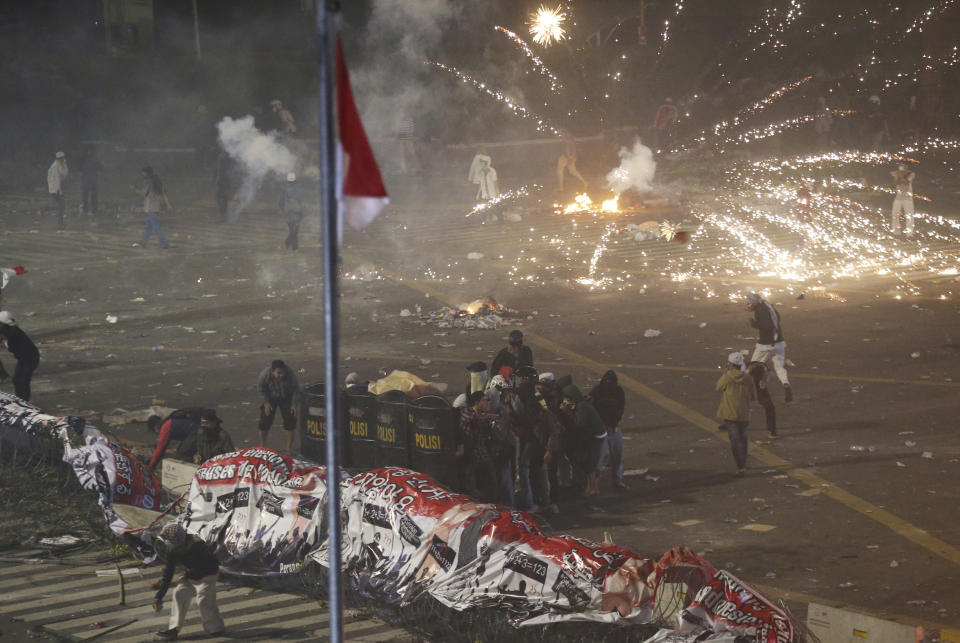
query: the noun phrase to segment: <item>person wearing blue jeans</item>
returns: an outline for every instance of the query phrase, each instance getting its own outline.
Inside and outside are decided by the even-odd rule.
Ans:
[[[727,420],[722,423],[720,429],[727,431],[729,438],[732,452],[738,471],[738,475],[742,475],[745,470],[748,450],[748,443],[747,432],[748,422],[744,421],[735,421]]]
[[[623,445],[624,441],[622,430],[618,427],[611,429],[608,427],[607,435],[601,446],[600,456],[597,467],[602,471],[605,464],[608,466],[613,478],[615,486],[622,489],[628,488],[623,479],[624,474],[623,457]]]
[[[747,430],[752,402],[755,397],[755,385],[742,353],[735,352],[729,354],[723,373],[716,383],[715,389],[721,393],[721,401],[716,416],[722,421],[718,429],[728,431],[732,451],[737,469],[737,477],[745,474],[748,445]]]
[[[609,457],[609,464],[614,484],[618,489],[626,489],[627,486],[623,479],[624,472],[623,465],[623,435],[619,425],[625,409],[625,393],[619,385],[616,373],[612,370],[608,370],[602,377],[600,383],[592,389],[588,397],[598,412],[606,428],[606,435],[600,446],[600,454],[597,465],[598,472],[602,470],[605,458]]]
[[[166,238],[160,225],[159,216],[160,210],[164,209],[169,213],[172,209],[161,181],[151,166],[145,166],[142,171],[144,182],[144,187],[139,189],[131,184],[130,189],[144,198],[144,212],[146,216],[146,225],[141,240],[137,243],[133,243],[134,247],[145,248],[152,234],[156,233],[160,246],[165,249],[169,247],[169,243]]]

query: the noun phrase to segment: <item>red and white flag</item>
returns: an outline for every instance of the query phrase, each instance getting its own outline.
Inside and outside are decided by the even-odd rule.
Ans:
[[[24,274],[28,271],[22,266],[18,265],[11,268],[0,268],[0,289],[7,286],[9,281],[12,277]]]
[[[351,227],[360,230],[369,225],[389,202],[384,183],[361,121],[353,96],[349,77],[342,50],[342,43],[337,42],[336,71],[338,130],[343,158],[342,163],[343,171],[342,192],[340,207],[343,218]]]

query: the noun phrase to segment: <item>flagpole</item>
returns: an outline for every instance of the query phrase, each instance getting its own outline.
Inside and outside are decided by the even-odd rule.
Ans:
[[[328,583],[329,627],[329,641],[336,643],[343,641],[342,624],[341,553],[340,501],[339,429],[342,425],[342,410],[338,393],[339,328],[338,243],[340,236],[340,223],[338,214],[336,157],[337,141],[334,64],[336,52],[336,30],[335,21],[341,7],[337,0],[317,0],[316,33],[318,69],[319,139],[320,188],[323,256],[323,294],[325,357],[325,405],[326,431],[328,555],[329,567]]]

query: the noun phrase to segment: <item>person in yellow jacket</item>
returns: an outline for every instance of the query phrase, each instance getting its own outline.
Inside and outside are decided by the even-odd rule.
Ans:
[[[737,476],[744,476],[748,447],[747,430],[752,402],[755,398],[755,390],[753,379],[749,376],[744,357],[740,352],[734,352],[729,354],[723,373],[716,383],[716,390],[721,392],[721,401],[716,415],[721,422],[719,429],[728,431],[732,452],[737,468]]]

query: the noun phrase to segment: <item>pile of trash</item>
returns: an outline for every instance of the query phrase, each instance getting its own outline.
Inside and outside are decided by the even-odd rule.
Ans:
[[[520,312],[497,303],[493,298],[488,296],[468,303],[462,303],[454,308],[445,306],[438,310],[423,314],[418,306],[417,312],[420,319],[436,322],[438,327],[442,329],[452,328],[490,330],[496,330],[506,325],[515,325],[522,322],[523,316]]]

